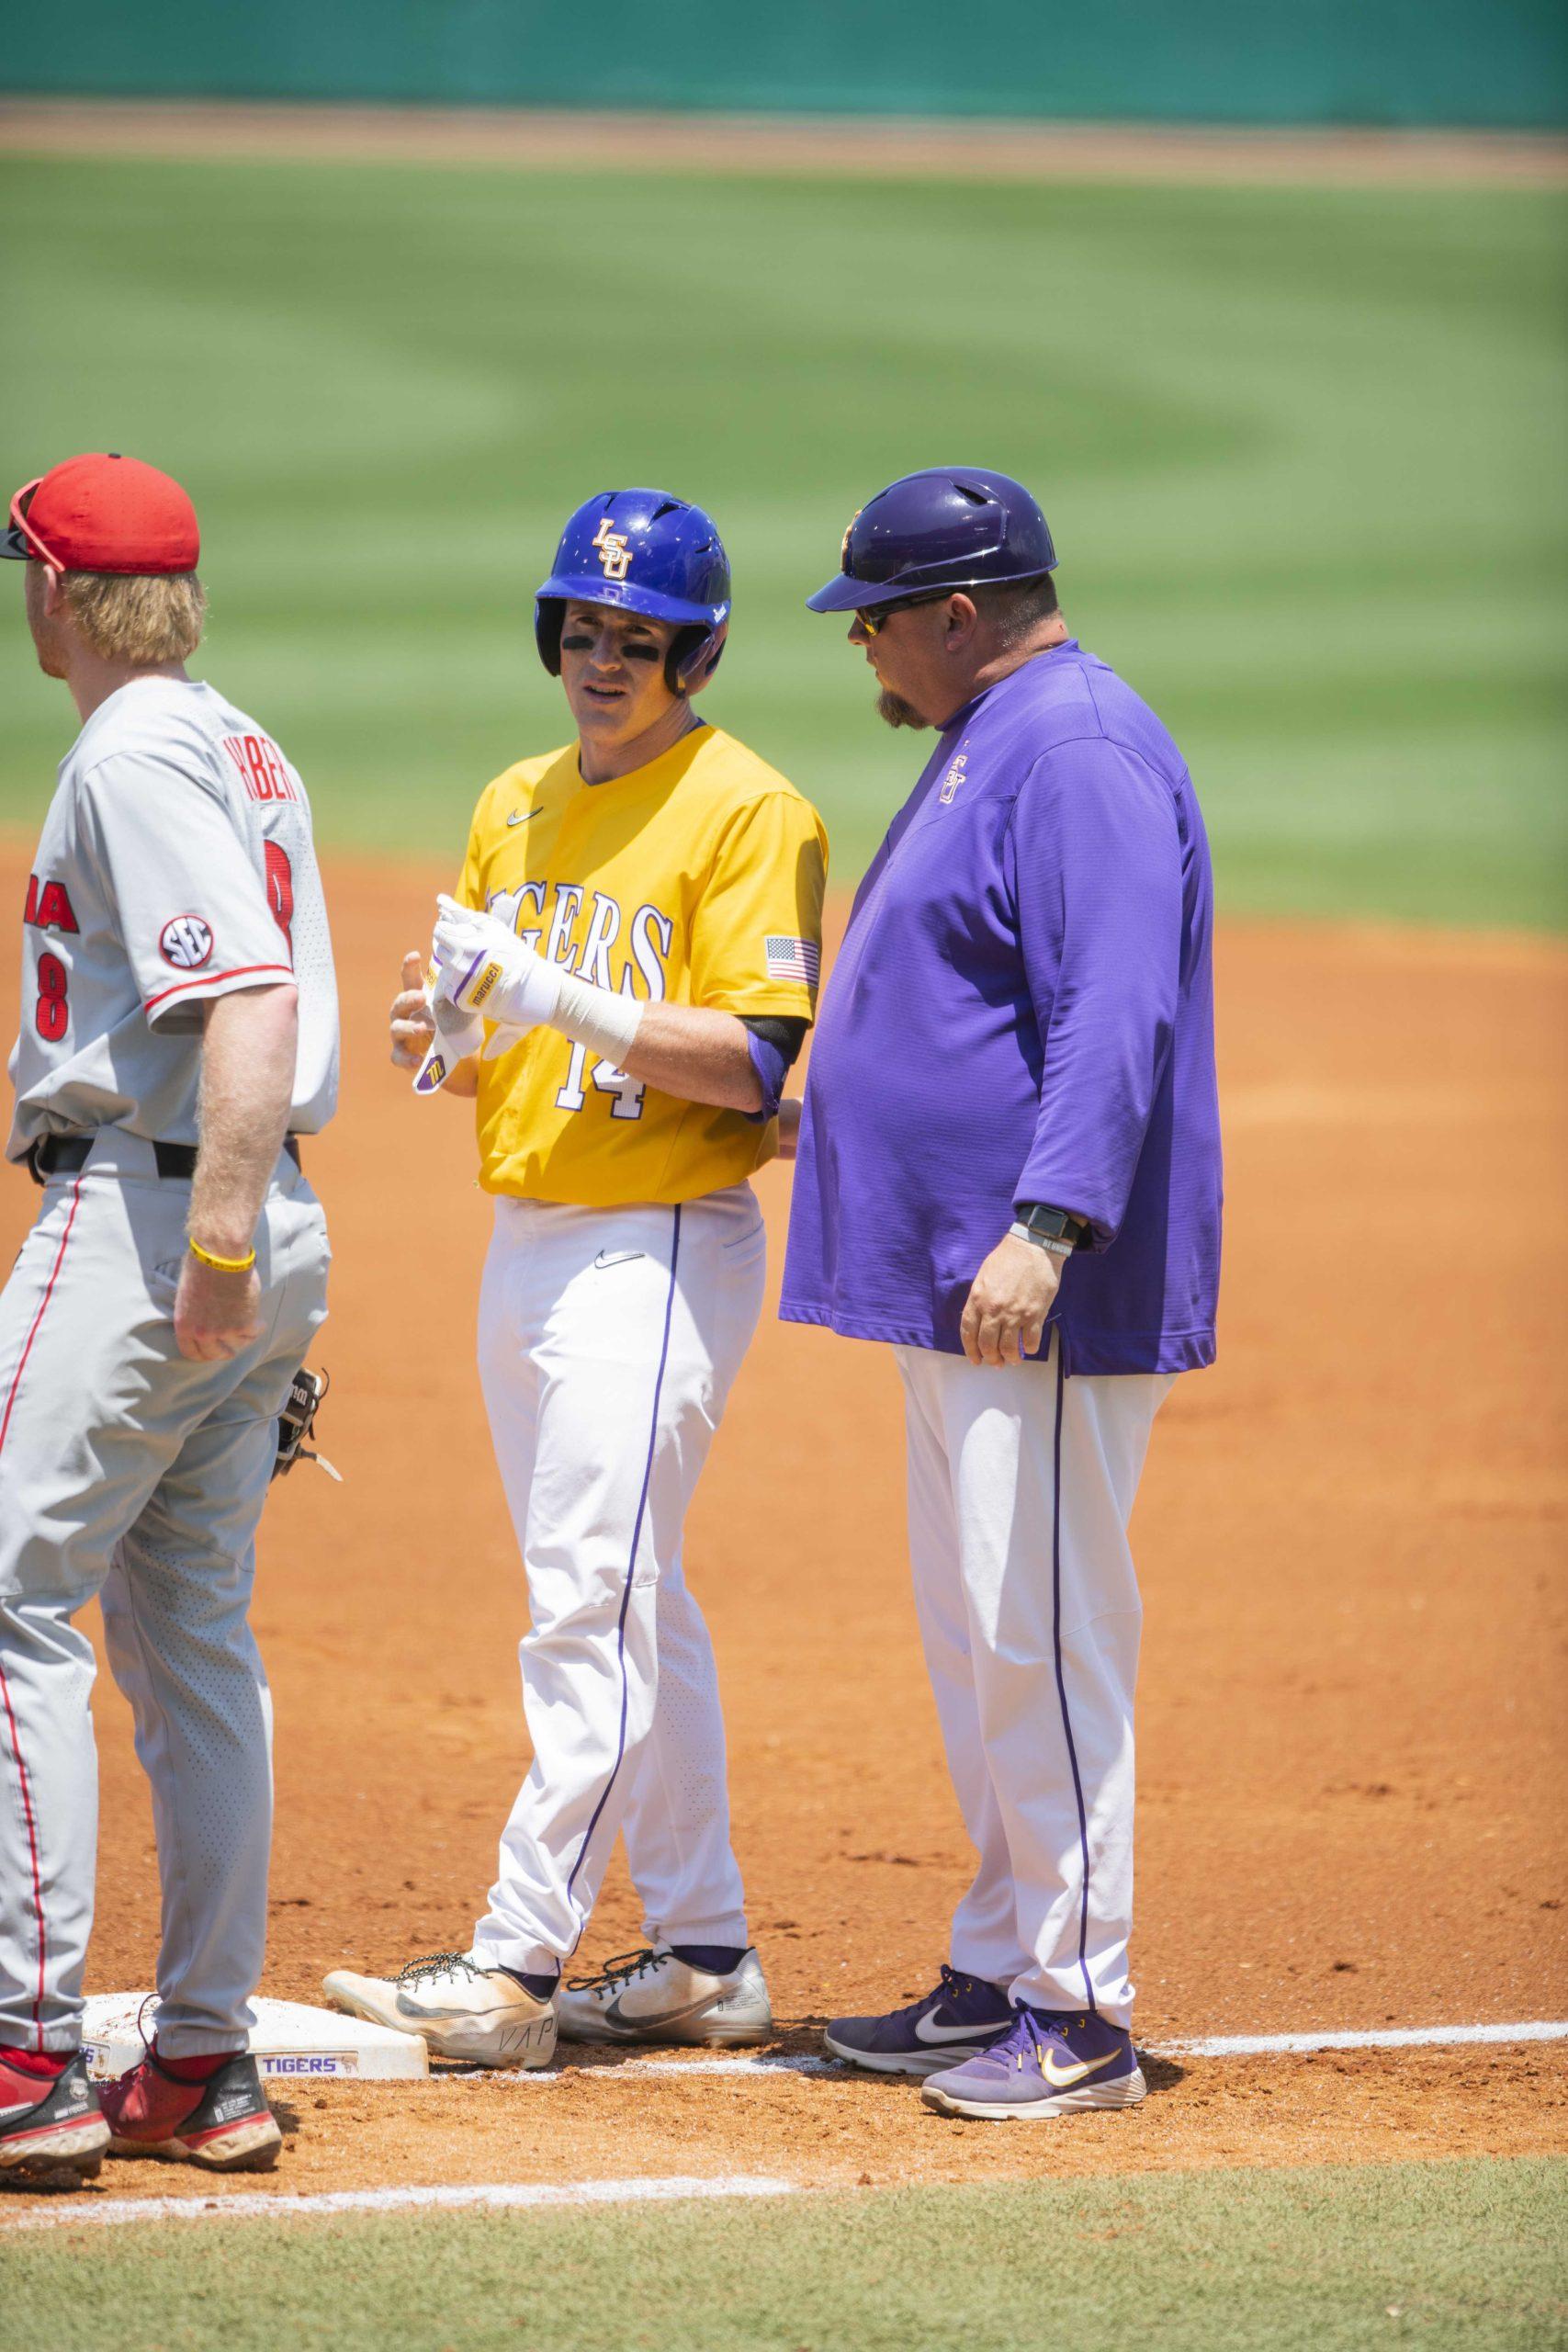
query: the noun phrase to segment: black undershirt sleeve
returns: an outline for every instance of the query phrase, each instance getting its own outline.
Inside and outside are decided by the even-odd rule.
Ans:
[[[750,1059],[763,1097],[759,1111],[742,1114],[759,1124],[776,1116],[788,1069],[799,1055],[808,1023],[803,1016],[742,1016],[742,1024],[749,1033]]]
[[[743,1016],[743,1025],[752,1034],[772,1046],[784,1061],[786,1068],[792,1066],[800,1054],[808,1024],[802,1016]]]

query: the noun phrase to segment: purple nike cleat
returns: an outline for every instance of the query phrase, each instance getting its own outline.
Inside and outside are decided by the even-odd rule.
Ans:
[[[1108,2023],[1097,2014],[1044,2012],[1019,2004],[1011,2032],[922,2090],[924,2101],[944,2114],[988,2120],[1043,2119],[1089,2109],[1131,2107],[1143,2099],[1146,2089],[1129,2032]]]
[[[834,2018],[823,2034],[827,2049],[836,2056],[874,2071],[921,2077],[976,2058],[1011,2029],[1014,2015],[1007,1996],[995,1984],[942,1966],[939,1986],[912,2004],[883,2016]]]

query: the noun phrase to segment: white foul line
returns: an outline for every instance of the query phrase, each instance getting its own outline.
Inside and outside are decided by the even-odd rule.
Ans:
[[[513,2069],[457,2068],[433,2073],[426,2080],[431,2083],[479,2082],[519,2087],[559,2082],[569,2072],[581,2081],[586,2077],[611,2082],[628,2076],[663,2075],[673,2079],[687,2076],[737,2076],[756,2078],[787,2074],[847,2078],[855,2072],[835,2058],[813,2054],[768,2053],[761,2056],[699,2057],[663,2059],[627,2057],[617,2064],[532,2070]]]
[[[351,2212],[477,2207],[505,2209],[697,2199],[775,2197],[795,2193],[796,2184],[770,2176],[637,2177],[558,2184],[512,2184],[407,2187],[314,2193],[245,2193],[224,2197],[126,2199],[29,2210],[0,2226],[0,2238],[14,2230],[107,2225],[175,2219],[215,2220],[267,2216],[277,2218]]]
[[[1393,2049],[1547,2041],[1568,2039],[1568,2019],[1352,2031],[1172,2039],[1138,2044],[1147,2054],[1216,2058],[1258,2055],[1309,2054],[1318,2051]],[[629,2076],[660,2075],[673,2080],[684,2076],[715,2075],[751,2077],[794,2074],[848,2081],[870,2079],[863,2072],[839,2059],[810,2054],[770,2053],[759,2056],[638,2058],[578,2070],[608,2082]],[[566,2069],[488,2071],[431,2076],[432,2081],[481,2081],[518,2086],[559,2081]],[[904,2079],[883,2075],[884,2083]]]
[[[465,2067],[434,2072],[426,2080],[431,2083],[479,2082],[519,2087],[558,2082],[569,2075],[575,2079],[613,2082],[630,2076],[661,2075],[671,2079],[714,2076],[765,2077],[784,2075],[843,2077],[854,2072],[836,2058],[814,2054],[769,2053],[759,2056],[697,2056],[665,2059],[627,2057],[615,2063],[532,2070]]]
[[[1153,2052],[1211,2057],[1305,2053],[1320,2051],[1406,2048],[1556,2041],[1568,2037],[1568,2021],[1540,2021],[1264,2036],[1225,2036],[1169,2041],[1146,2045]]]
[[[626,2071],[699,2074],[723,2075],[786,2073],[822,2075],[842,2075],[844,2064],[835,2058],[812,2054],[776,2053],[755,2058],[731,2056],[686,2060],[633,2060]]]

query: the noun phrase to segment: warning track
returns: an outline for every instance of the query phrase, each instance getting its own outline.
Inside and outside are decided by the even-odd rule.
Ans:
[[[1568,140],[1542,135],[1342,130],[1270,130],[974,119],[566,111],[239,102],[16,99],[0,104],[0,153],[413,166],[831,177],[1335,187],[1547,187],[1568,186]]]

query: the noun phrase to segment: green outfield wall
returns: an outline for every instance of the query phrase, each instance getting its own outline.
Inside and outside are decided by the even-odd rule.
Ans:
[[[942,0],[602,0],[586,11],[548,0],[73,0],[68,10],[0,0],[0,86],[16,93],[931,114],[1286,124],[1434,125],[1552,130],[1568,122],[1568,9],[1558,0],[1087,0],[1074,7],[1012,0],[960,10]]]

